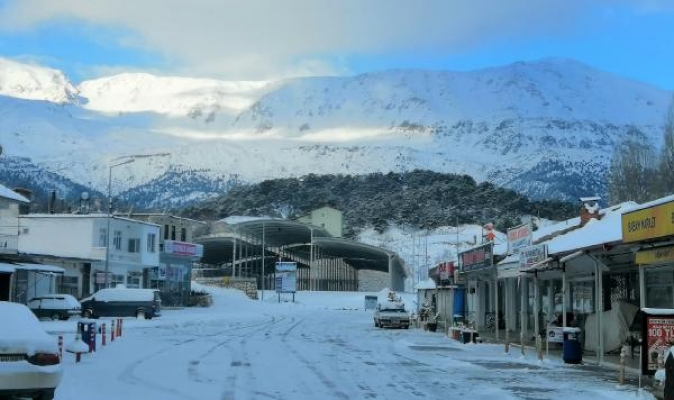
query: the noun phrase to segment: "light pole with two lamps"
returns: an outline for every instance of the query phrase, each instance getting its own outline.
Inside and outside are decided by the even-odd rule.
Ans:
[[[106,242],[105,265],[105,275],[104,282],[105,288],[108,288],[110,283],[109,278],[110,241],[111,240],[110,229],[110,224],[112,213],[112,172],[113,168],[126,164],[133,163],[136,159],[141,158],[162,157],[169,156],[171,153],[158,153],[154,154],[141,154],[118,157],[117,160],[121,159],[125,159],[125,160],[109,166],[108,195],[107,224],[106,236],[107,238]]]
[[[111,184],[112,180],[112,169],[116,167],[134,162],[136,158],[131,158],[116,164],[109,165],[108,197],[107,222],[106,236],[107,238],[106,242],[105,265],[105,270],[104,287],[107,288],[109,287],[109,269],[110,247],[110,242],[111,238],[110,231],[110,225],[112,210]]]

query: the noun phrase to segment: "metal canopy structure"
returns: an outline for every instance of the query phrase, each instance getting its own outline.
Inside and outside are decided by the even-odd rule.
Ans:
[[[331,237],[325,229],[291,220],[279,219],[264,219],[260,218],[231,223],[222,223],[217,233],[195,238],[195,242],[204,245],[203,263],[216,265],[235,262],[240,258],[235,254],[245,254],[248,258],[261,257],[263,241],[265,250],[265,257],[277,256],[276,251],[281,250],[299,260],[304,260],[305,267],[311,267],[311,263],[319,258],[338,259],[358,270],[370,270],[389,273],[392,290],[404,290],[404,281],[408,274],[403,261],[397,254],[389,250],[345,239]]]

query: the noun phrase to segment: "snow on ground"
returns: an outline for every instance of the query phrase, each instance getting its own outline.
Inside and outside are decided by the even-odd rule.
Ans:
[[[588,366],[565,365],[559,360],[537,361],[534,355],[504,354],[502,346],[482,344],[464,346],[440,333],[427,332],[419,329],[395,330],[378,329],[373,326],[372,311],[364,311],[364,293],[299,292],[293,304],[290,295],[283,295],[280,304],[275,293],[266,292],[263,300],[254,301],[233,290],[206,288],[214,296],[213,307],[164,310],[163,315],[150,321],[125,318],[123,336],[103,348],[99,341],[97,353],[84,355],[81,363],[75,365],[72,353],[64,356],[64,378],[56,393],[56,400],[181,399],[295,399],[437,399],[449,396],[470,399],[618,399],[653,398],[647,393],[638,393],[635,386],[617,387],[615,373]],[[76,320],[42,322],[50,334],[64,334],[66,343],[73,340]],[[415,295],[401,294],[405,302],[412,301]]]

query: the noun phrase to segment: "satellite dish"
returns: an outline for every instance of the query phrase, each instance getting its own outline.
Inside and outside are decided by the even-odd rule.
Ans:
[[[89,199],[89,193],[87,192],[82,192],[81,197],[81,199],[85,201]]]

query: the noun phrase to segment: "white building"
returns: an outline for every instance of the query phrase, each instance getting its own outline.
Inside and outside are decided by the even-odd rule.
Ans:
[[[1,258],[16,256],[18,252],[19,204],[29,204],[28,199],[0,184],[0,301],[4,301],[11,300],[12,286],[12,276],[17,269],[11,264],[6,262]]]
[[[123,284],[129,287],[143,287],[143,270],[159,266],[159,244],[160,226],[152,223],[130,219],[118,216],[111,216],[109,221],[111,236],[107,235],[108,217],[104,214],[32,214],[20,216],[18,249],[21,254],[43,262],[61,265],[65,270],[61,284],[61,291],[68,292],[78,297],[83,297],[105,286],[106,278],[106,244],[110,245],[107,267],[109,285]]]

